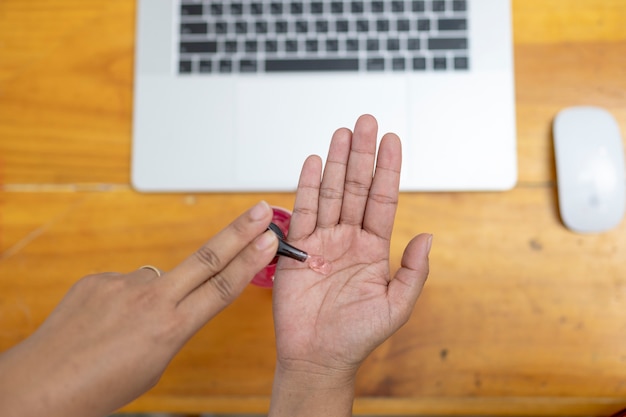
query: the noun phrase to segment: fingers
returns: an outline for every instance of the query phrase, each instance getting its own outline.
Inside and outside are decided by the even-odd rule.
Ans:
[[[400,175],[402,156],[400,139],[394,134],[386,134],[382,139],[379,148],[374,178],[370,189],[365,211],[363,222],[363,228],[369,232],[374,234],[386,240],[391,238],[394,220],[398,202]]]
[[[185,260],[171,271],[162,277],[169,287],[170,292],[177,302],[185,298],[188,294],[224,269],[252,242],[264,232],[271,221],[272,215],[272,210],[266,202],[262,201],[240,216],[217,234],[191,256]],[[250,269],[257,268],[250,275],[242,278],[248,280],[252,279],[253,275],[264,266],[264,259],[259,258]],[[264,251],[270,251],[267,247]]]
[[[190,322],[194,330],[198,329],[238,297],[251,280],[255,274],[268,264],[275,255],[278,245],[278,240],[275,233],[267,230],[248,245],[222,270],[203,283],[187,296],[179,306],[179,309],[190,317]]]
[[[377,122],[371,115],[363,115],[357,120],[352,137],[351,147],[347,163],[346,174],[344,184],[344,193],[340,218],[340,223],[352,225],[362,225],[363,218],[372,180],[376,155],[377,129]]]
[[[320,185],[320,162],[318,157],[309,157],[303,166],[298,187],[290,231],[290,239],[296,240],[309,235],[317,228],[329,228],[341,223],[361,226],[369,232],[387,240],[390,238],[397,205],[401,163],[401,146],[399,138],[393,134],[387,134],[382,138],[377,159],[376,152],[377,123],[374,117],[364,114],[357,120],[353,133],[347,129],[339,129],[333,134]],[[374,162],[377,168],[374,173]]]
[[[326,228],[334,226],[338,224],[342,209],[347,166],[350,154],[352,139],[352,132],[346,128],[337,130],[334,134],[330,145],[320,190],[319,205],[319,212],[317,222],[318,227],[322,228]]]
[[[432,242],[432,235],[428,234],[420,234],[411,241],[407,246],[403,255],[400,268],[393,279],[389,282],[388,295],[392,309],[390,312],[392,319],[399,327],[407,321],[419,296],[429,274],[429,262],[428,258]]]
[[[315,229],[318,216],[318,204],[320,192],[320,183],[322,168],[322,163],[319,157],[313,155],[306,159],[302,168],[297,189],[293,212],[289,228],[289,240],[296,241],[302,238],[309,236]]]

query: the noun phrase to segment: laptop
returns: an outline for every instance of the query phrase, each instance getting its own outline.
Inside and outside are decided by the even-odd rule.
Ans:
[[[402,191],[439,191],[508,190],[516,184],[517,173],[511,9],[509,0],[412,0],[400,1],[348,0],[344,1],[262,0],[211,1],[207,0],[138,0],[137,19],[132,164],[132,184],[142,192],[250,192],[295,191],[302,163],[310,153],[325,158],[332,133],[339,127],[352,128],[359,114],[372,113],[379,121],[379,133],[393,131],[401,137],[403,145]]]

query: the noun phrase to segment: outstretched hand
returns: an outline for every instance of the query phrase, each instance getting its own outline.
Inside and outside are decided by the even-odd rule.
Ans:
[[[288,259],[281,259],[278,265],[274,287],[274,315],[277,343],[277,373],[284,372],[302,375],[321,375],[350,381],[367,355],[407,321],[428,275],[428,255],[432,236],[425,234],[417,235],[407,246],[403,255],[400,268],[392,279],[389,264],[390,242],[397,205],[401,163],[401,143],[395,134],[384,134],[376,157],[377,125],[375,118],[366,115],[359,118],[352,133],[349,129],[339,129],[333,136],[323,174],[321,159],[315,156],[309,157],[303,165],[288,237],[289,242],[313,255],[320,255],[331,265],[326,274],[314,271],[304,264]]]
[[[234,300],[248,284],[254,274],[274,257],[278,243],[274,233],[266,230],[272,215],[271,206],[261,201],[222,230],[191,256],[169,272],[146,269],[139,269],[128,274],[106,273],[85,277],[76,284],[38,330],[22,343],[0,356],[0,415],[8,417],[43,415],[51,417],[94,416],[106,415],[136,398],[156,383],[169,362],[188,339],[206,323]]]

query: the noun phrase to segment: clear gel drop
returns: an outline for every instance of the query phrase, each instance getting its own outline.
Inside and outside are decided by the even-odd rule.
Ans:
[[[316,272],[320,273],[324,275],[328,275],[331,271],[332,267],[331,263],[325,260],[322,256],[316,255],[308,255],[308,256],[305,262],[310,269]]]

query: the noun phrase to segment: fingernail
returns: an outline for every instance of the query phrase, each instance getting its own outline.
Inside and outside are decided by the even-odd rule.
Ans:
[[[261,201],[255,205],[250,211],[250,216],[252,220],[261,220],[266,214],[270,208],[267,202],[263,201]]]
[[[265,231],[262,235],[258,237],[255,243],[256,248],[260,250],[264,250],[268,248],[273,245],[277,238],[275,234],[276,233],[274,233],[270,231]]]
[[[431,250],[433,238],[433,236],[434,235],[430,234],[427,241],[427,255],[429,255]]]

